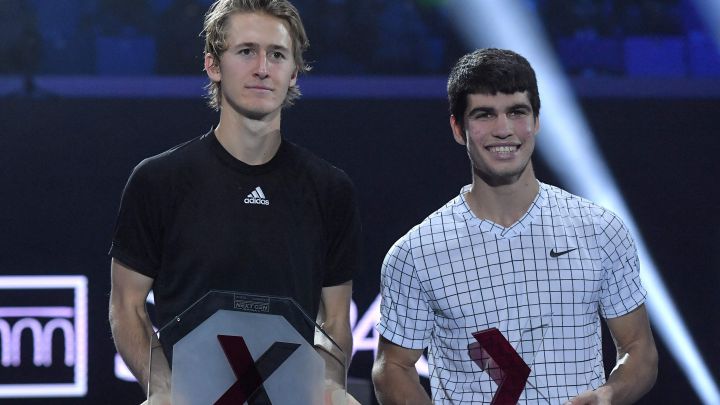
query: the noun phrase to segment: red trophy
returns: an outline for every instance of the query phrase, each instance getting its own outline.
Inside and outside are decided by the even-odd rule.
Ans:
[[[539,400],[549,403],[547,397],[537,390],[532,383],[532,365],[536,355],[541,346],[546,332],[549,328],[552,315],[529,319],[519,331],[519,338],[515,348],[497,327],[492,327],[472,334],[476,341],[468,345],[468,353],[471,359],[484,371],[488,374],[497,387],[492,399],[491,405],[513,405],[517,404],[521,396],[528,386],[533,390]]]

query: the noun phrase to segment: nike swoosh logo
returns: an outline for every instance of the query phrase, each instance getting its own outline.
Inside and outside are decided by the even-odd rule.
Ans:
[[[575,248],[563,251],[557,252],[553,249],[551,249],[550,254],[551,257],[556,258],[569,253],[575,250],[577,250],[577,248]]]

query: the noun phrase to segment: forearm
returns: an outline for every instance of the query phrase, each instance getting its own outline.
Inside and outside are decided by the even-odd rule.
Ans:
[[[152,325],[147,317],[130,310],[119,308],[111,303],[110,318],[111,328],[115,345],[120,355],[147,395],[150,376],[150,353],[151,341],[150,337],[153,332]],[[161,366],[153,371],[153,382],[157,383],[158,378],[169,381],[169,375],[160,369],[166,367],[167,361],[158,362]],[[166,384],[162,382],[161,386]]]
[[[346,325],[339,325],[331,323],[324,323],[322,329],[325,334],[316,333],[315,341],[315,345],[326,364],[326,378],[335,382],[344,387],[346,382],[347,372],[352,354],[352,337],[349,323]],[[333,344],[326,338],[325,333],[332,339]]]
[[[601,389],[610,389],[612,400],[612,404],[631,404],[637,401],[650,390],[655,383],[657,375],[657,370],[658,356],[654,345],[650,346],[640,346],[622,355],[618,360],[606,383]]]
[[[373,368],[372,375],[376,396],[380,404],[384,405],[407,404],[430,404],[432,403],[425,389],[421,384],[415,367],[404,367],[397,364],[389,363],[381,361],[377,361]]]
[[[323,287],[321,295],[321,303],[317,317],[317,321],[324,333],[316,332],[315,337],[315,346],[321,348],[320,352],[326,362],[326,377],[344,386],[346,381],[347,368],[352,356],[352,334],[349,316],[351,303],[352,283],[349,281],[339,285],[327,287]],[[334,343],[329,342],[326,335],[330,337]]]
[[[342,351],[344,355],[344,360],[346,365],[349,366],[352,356],[352,350],[353,346],[352,333],[349,323],[341,325],[335,324],[327,324],[323,325],[323,329],[338,346]]]
[[[658,355],[650,327],[645,306],[641,305],[634,310],[622,316],[607,319],[607,323],[617,351],[617,362],[606,383],[597,389],[582,393],[568,402],[574,405],[599,404],[630,404],[635,402],[651,389],[655,382],[657,374]]]

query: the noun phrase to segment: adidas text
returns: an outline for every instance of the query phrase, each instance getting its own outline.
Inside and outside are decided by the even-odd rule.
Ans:
[[[244,203],[248,204],[252,204],[269,205],[270,203],[259,185],[244,199]]]
[[[253,197],[249,197],[244,199],[244,203],[249,204],[254,204],[269,205],[269,200],[260,198]]]

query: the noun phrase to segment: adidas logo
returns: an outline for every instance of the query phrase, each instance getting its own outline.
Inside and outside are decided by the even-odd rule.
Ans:
[[[266,198],[261,188],[259,186],[244,199],[244,203],[249,204],[255,204],[268,205],[271,203]]]

